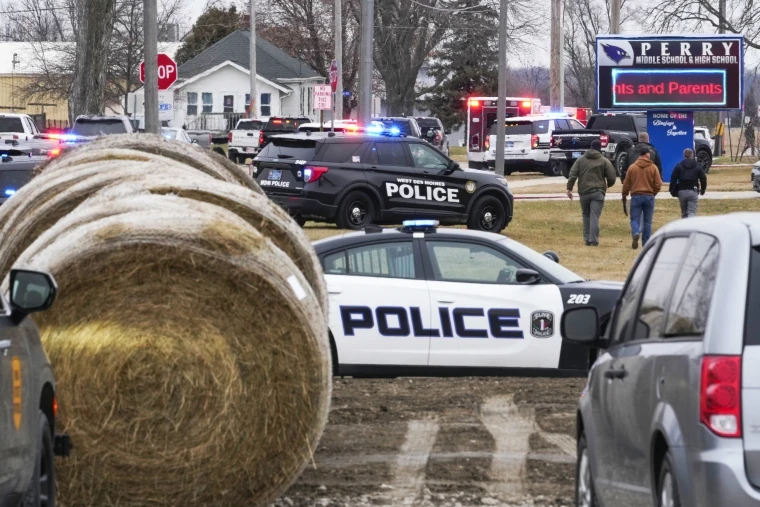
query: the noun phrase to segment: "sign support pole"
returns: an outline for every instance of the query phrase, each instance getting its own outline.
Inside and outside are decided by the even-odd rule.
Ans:
[[[145,72],[144,95],[144,109],[145,133],[160,134],[158,87],[158,63],[157,38],[158,34],[157,19],[157,0],[144,0],[144,58]]]
[[[506,47],[507,23],[507,0],[500,0],[499,27],[499,47],[498,74],[498,91],[496,121],[497,129],[497,139],[494,170],[497,175],[504,176],[505,129],[506,111],[506,78],[507,70]],[[484,135],[488,135],[487,130]]]
[[[335,100],[336,96],[336,92],[332,92],[332,102],[331,132],[335,133],[334,132],[335,123],[336,105]]]
[[[250,59],[249,63],[250,71],[250,93],[249,118],[257,118],[258,101],[257,78],[256,79],[257,71],[256,36],[255,17],[255,0],[250,0]]]

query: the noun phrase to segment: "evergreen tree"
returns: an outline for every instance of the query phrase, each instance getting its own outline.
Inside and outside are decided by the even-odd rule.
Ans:
[[[424,98],[421,105],[433,115],[439,117],[446,128],[457,128],[466,122],[467,108],[467,98],[471,96],[496,96],[498,86],[498,46],[493,37],[498,27],[498,13],[482,10],[477,14],[469,14],[467,24],[454,32],[437,53],[430,68],[430,75],[442,84]]]
[[[237,11],[236,5],[232,5],[226,9],[215,6],[209,6],[205,12],[201,14],[192,28],[190,33],[185,39],[176,54],[175,59],[179,65],[183,64],[199,54],[204,50],[235,31],[243,27],[243,18]]]

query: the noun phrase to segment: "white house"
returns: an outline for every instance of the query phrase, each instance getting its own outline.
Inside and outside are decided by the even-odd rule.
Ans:
[[[225,130],[233,127],[237,119],[246,112],[246,108],[250,101],[250,72],[249,67],[250,33],[244,29],[229,35],[179,67],[178,72],[179,80],[170,88],[174,95],[174,118],[171,122],[172,126],[185,126],[189,129]],[[258,96],[256,117],[265,118],[272,116],[303,116],[316,119],[320,113],[313,108],[313,85],[325,83],[325,79],[312,69],[265,40],[256,38]],[[141,88],[130,99],[129,110],[137,117],[144,116],[143,97],[144,93]]]

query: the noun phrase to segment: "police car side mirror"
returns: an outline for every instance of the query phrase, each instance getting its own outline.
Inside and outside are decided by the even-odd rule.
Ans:
[[[596,308],[592,307],[580,307],[568,310],[563,314],[560,325],[561,335],[566,340],[579,344],[589,346],[600,346],[600,326],[598,313]]]
[[[515,279],[518,284],[530,285],[538,283],[541,281],[541,277],[539,273],[534,270],[530,269],[518,269],[515,274]]]
[[[46,310],[53,304],[57,291],[57,285],[53,277],[47,273],[28,270],[12,270],[10,274],[10,300],[12,311],[12,320],[18,323],[28,314]]]
[[[450,161],[449,165],[446,170],[448,173],[453,172],[461,169],[460,165],[455,161]]]

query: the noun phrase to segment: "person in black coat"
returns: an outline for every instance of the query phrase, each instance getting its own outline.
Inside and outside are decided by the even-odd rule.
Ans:
[[[669,189],[672,196],[679,198],[682,218],[693,217],[697,212],[699,195],[704,195],[707,184],[706,174],[694,157],[694,152],[691,148],[684,150],[684,159],[675,166],[671,178]]]

